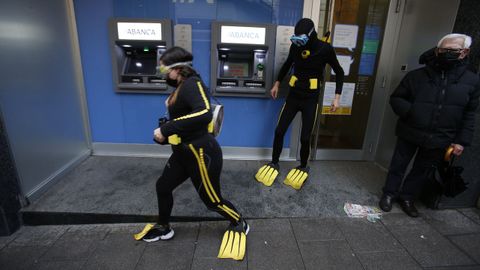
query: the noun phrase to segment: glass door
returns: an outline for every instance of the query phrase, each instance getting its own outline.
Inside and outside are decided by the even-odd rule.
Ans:
[[[389,6],[389,0],[330,0],[325,2],[325,10],[320,10],[319,29],[319,37],[323,33],[331,32],[329,40],[336,52],[337,57],[345,72],[344,85],[340,104],[341,108],[335,112],[330,112],[330,105],[334,95],[335,83],[335,75],[327,65],[326,80],[323,93],[319,99],[321,109],[318,116],[316,126],[312,138],[312,159],[332,159],[355,160],[364,159],[364,152],[369,150],[370,146],[366,141],[367,128],[380,53]]]

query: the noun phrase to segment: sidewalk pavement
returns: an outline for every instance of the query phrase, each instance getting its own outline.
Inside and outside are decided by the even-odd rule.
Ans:
[[[22,227],[18,232],[8,237],[0,237],[0,270],[21,269],[103,269],[203,269],[253,269],[289,269],[465,269],[480,269],[480,210],[470,208],[455,210],[422,210],[420,218],[413,219],[400,212],[385,214],[379,222],[372,223],[364,219],[357,219],[345,217],[329,218],[247,219],[251,227],[247,242],[247,253],[245,259],[240,262],[216,258],[222,235],[228,222],[196,222],[172,224],[176,234],[171,241],[148,243],[133,240],[133,234],[141,230],[144,224],[113,224]]]

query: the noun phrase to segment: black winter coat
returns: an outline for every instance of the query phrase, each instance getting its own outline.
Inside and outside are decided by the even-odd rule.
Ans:
[[[474,131],[475,111],[479,104],[480,88],[480,80],[478,75],[468,70],[465,63],[459,64],[451,69],[444,71],[436,67],[434,58],[429,58],[424,67],[408,72],[390,98],[390,103],[394,112],[399,116],[396,129],[397,136],[418,146],[428,148],[444,148],[453,143],[467,146],[471,143]]]

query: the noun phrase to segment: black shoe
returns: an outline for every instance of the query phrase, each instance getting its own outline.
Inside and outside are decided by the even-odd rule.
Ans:
[[[152,229],[143,237],[143,241],[148,242],[155,242],[161,240],[168,240],[174,237],[174,233],[173,229],[169,226],[156,225],[153,229]]]
[[[229,225],[230,226],[226,229],[229,230],[240,232],[244,232],[246,236],[247,235],[248,235],[250,228],[250,227],[243,217],[238,224],[234,225],[233,223]]]
[[[414,218],[419,216],[419,213],[415,206],[413,201],[405,200],[399,200],[399,204],[400,204],[402,210],[409,216]]]
[[[386,212],[390,212],[391,211],[394,198],[393,196],[387,194],[383,194],[379,202],[379,206],[382,210]]]

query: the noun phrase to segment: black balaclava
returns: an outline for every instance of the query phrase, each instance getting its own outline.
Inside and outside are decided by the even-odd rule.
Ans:
[[[308,35],[308,34],[314,27],[314,23],[311,19],[307,18],[302,18],[296,23],[294,31],[294,34],[298,36],[304,34]],[[306,46],[308,46],[316,39],[318,39],[317,34],[317,33],[314,28],[312,33],[309,35],[309,39]]]

